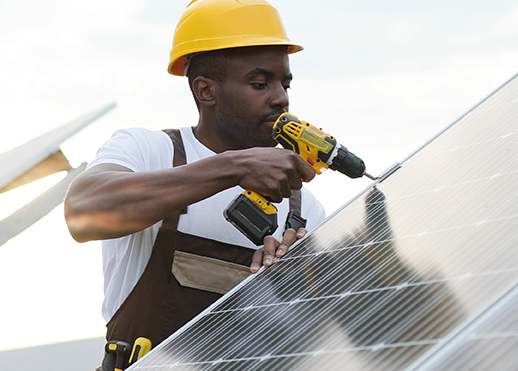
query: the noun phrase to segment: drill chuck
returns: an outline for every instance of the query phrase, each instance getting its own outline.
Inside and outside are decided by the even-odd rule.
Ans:
[[[364,176],[366,167],[362,159],[356,156],[352,153],[348,151],[346,147],[337,144],[337,153],[333,158],[331,163],[329,164],[329,168],[336,170],[347,176],[351,178],[358,178]]]

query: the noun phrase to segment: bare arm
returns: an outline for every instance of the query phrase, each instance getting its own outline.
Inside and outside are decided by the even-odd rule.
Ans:
[[[168,169],[143,172],[134,172],[122,166],[111,164],[104,164],[95,166],[78,176],[71,185],[65,200],[65,217],[72,236],[79,242],[119,237],[139,231],[165,218],[174,211],[211,196],[225,189],[238,185],[261,193],[278,202],[284,197],[290,197],[292,189],[300,189],[303,180],[310,181],[315,174],[312,168],[293,152],[287,150],[271,148],[254,148],[240,151],[228,151],[194,163]]]

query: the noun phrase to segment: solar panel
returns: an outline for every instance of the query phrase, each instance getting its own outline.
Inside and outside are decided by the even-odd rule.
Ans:
[[[135,370],[390,370],[488,369],[498,363],[498,370],[513,369],[518,362],[518,355],[510,350],[518,344],[518,296],[513,288],[518,285],[518,124],[518,74],[400,163],[330,217],[271,267],[247,279],[161,344],[130,369]]]

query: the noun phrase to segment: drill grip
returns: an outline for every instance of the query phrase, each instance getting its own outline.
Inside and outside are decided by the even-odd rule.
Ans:
[[[131,351],[131,345],[123,341],[114,341],[116,340],[107,342],[105,349],[105,359],[104,357],[101,371],[122,371],[127,367],[129,358]]]

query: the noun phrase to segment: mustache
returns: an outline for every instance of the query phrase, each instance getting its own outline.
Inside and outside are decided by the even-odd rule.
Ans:
[[[280,110],[272,112],[271,112],[262,116],[261,117],[261,122],[268,121],[276,121],[280,115],[286,112],[285,110]]]

